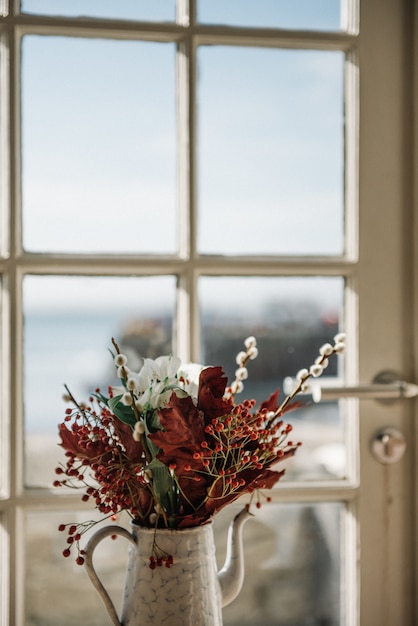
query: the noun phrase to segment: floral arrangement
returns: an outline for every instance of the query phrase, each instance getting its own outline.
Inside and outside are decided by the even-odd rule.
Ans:
[[[314,365],[297,373],[295,389],[279,404],[279,391],[275,392],[256,409],[254,400],[235,401],[236,395],[242,391],[249,361],[257,357],[258,352],[255,337],[245,339],[245,349],[237,355],[235,379],[229,386],[221,366],[207,367],[195,364],[184,365],[176,356],[161,356],[154,360],[145,358],[139,373],[129,370],[127,359],[114,340],[112,354],[121,386],[108,388],[106,395],[98,388],[86,404],[78,403],[66,386],[67,399],[74,407],[66,409],[65,419],[59,426],[61,444],[66,451],[66,462],[55,469],[60,478],[53,485],[81,488],[83,502],[92,500],[105,519],[116,519],[123,510],[140,525],[150,528],[182,529],[207,523],[220,510],[244,494],[258,494],[255,506],[260,506],[260,490],[272,488],[285,472],[273,469],[276,464],[292,456],[301,443],[288,440],[293,427],[281,418],[288,411],[301,405],[292,399],[306,388],[307,379],[321,375],[330,357],[343,351],[345,347],[345,335],[341,333],[334,337],[334,343],[323,344]],[[85,562],[79,542],[83,534],[99,522],[90,520],[82,523],[61,524],[58,530],[67,531],[67,546],[62,555],[70,556],[72,547],[76,547],[78,564]],[[150,565],[161,564],[160,560],[152,556]]]

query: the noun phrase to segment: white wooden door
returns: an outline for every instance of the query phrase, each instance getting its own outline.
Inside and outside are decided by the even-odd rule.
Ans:
[[[414,255],[414,221],[413,177],[417,175],[413,168],[413,112],[417,105],[412,101],[414,80],[412,41],[416,42],[411,3],[383,2],[363,2],[360,13],[362,30],[359,52],[360,81],[359,200],[359,255],[353,278],[357,295],[359,380],[368,383],[379,372],[386,369],[395,370],[403,379],[416,381],[416,312],[413,307],[416,288],[416,259]],[[415,558],[413,548],[417,529],[414,520],[415,482],[414,439],[416,415],[415,400],[404,400],[390,404],[368,401],[360,402],[360,481],[357,493],[358,498],[360,566],[359,576],[361,624],[416,624],[414,577]],[[408,447],[404,458],[392,465],[382,465],[370,454],[370,444],[376,432],[386,426],[395,426],[405,435]]]
[[[417,178],[415,168],[417,143],[417,2],[402,0],[303,1],[299,13],[290,2],[286,21],[273,2],[244,2],[226,3],[206,0],[128,7],[118,3],[110,10],[92,5],[88,21],[79,17],[72,1],[62,5],[24,0],[21,14],[17,2],[1,3],[0,175],[2,184],[0,269],[2,318],[0,448],[0,617],[2,625],[105,624],[108,617],[81,569],[63,561],[57,526],[71,514],[85,515],[78,497],[51,490],[59,415],[54,402],[68,376],[87,377],[102,365],[91,336],[121,331],[127,310],[165,353],[172,346],[186,359],[219,362],[242,334],[257,334],[263,349],[253,370],[262,393],[284,374],[295,375],[296,365],[339,329],[347,333],[347,351],[328,382],[348,386],[369,385],[382,370],[394,370],[401,380],[417,382]],[[415,399],[380,401],[355,398],[312,406],[295,421],[295,431],[304,444],[271,498],[245,530],[247,573],[243,593],[224,613],[225,626],[411,626],[416,623],[416,536]],[[399,429],[408,444],[405,454],[394,464],[380,463],[371,452],[370,445],[385,426]],[[108,120],[117,110],[120,133],[106,134],[89,107],[97,96],[91,86],[97,85]],[[123,582],[124,556],[113,550],[106,580],[118,594]],[[232,508],[215,521],[220,561]],[[90,120],[90,125],[72,127],[74,107]],[[283,115],[268,135],[262,125],[263,117],[276,121],[276,110]],[[89,222],[89,208],[101,205],[103,214]],[[331,151],[315,152],[324,134]],[[137,106],[150,123],[137,127]],[[154,207],[141,214],[132,198]],[[108,68],[118,89],[108,91]],[[96,161],[104,167],[97,185]],[[138,83],[146,86],[140,98],[134,87]],[[324,186],[320,194],[314,185],[318,178]],[[272,366],[263,371],[264,354]],[[276,151],[278,136],[286,148]],[[42,410],[47,395],[52,407]],[[275,91],[282,82],[289,92]],[[42,98],[34,87],[43,85]],[[123,222],[128,208],[131,222]]]

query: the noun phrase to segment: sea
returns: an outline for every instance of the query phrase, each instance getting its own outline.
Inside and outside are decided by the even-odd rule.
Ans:
[[[24,405],[25,427],[27,433],[41,433],[50,434],[56,432],[58,423],[62,420],[66,406],[63,400],[66,384],[78,401],[87,400],[90,393],[99,386],[113,380],[114,368],[110,352],[112,336],[118,338],[123,331],[124,319],[116,314],[90,312],[79,314],[72,312],[69,314],[61,313],[49,314],[31,313],[26,316],[24,322],[23,374],[24,378]]]
[[[78,401],[87,401],[91,393],[98,387],[106,390],[108,384],[118,384],[110,350],[112,337],[120,340],[130,323],[129,319],[114,312],[89,312],[79,313],[30,313],[26,315],[24,325],[24,381],[25,467],[25,480],[28,485],[42,486],[51,484],[51,477],[59,457],[58,438],[58,424],[63,421],[67,405],[63,399],[66,384]],[[327,445],[329,454],[333,454],[336,445],[338,459],[342,458],[344,430],[342,417],[336,403],[314,405],[307,397],[305,408],[286,415],[295,426],[296,437],[304,440],[304,456],[300,455],[301,461],[311,459],[308,476],[312,476],[312,465],[323,465],[322,454],[319,462],[306,453],[310,449],[314,455],[317,449]],[[264,381],[259,390],[261,394],[260,400],[266,399],[277,386],[277,380]],[[243,397],[257,397],[250,380],[246,382]],[[344,469],[339,466],[331,473],[344,473]]]
[[[99,387],[106,389],[109,383],[117,383],[111,354],[113,337],[120,342],[132,324],[132,318],[116,311],[106,312],[91,311],[79,312],[72,311],[68,313],[59,312],[49,313],[32,312],[27,314],[24,321],[23,379],[24,389],[24,409],[25,429],[27,434],[55,433],[58,423],[62,420],[66,406],[63,400],[66,384],[78,401],[87,400],[92,391]],[[265,398],[277,388],[278,381],[273,378],[259,383],[259,392],[251,382],[251,373],[249,380],[245,382],[246,391],[261,400]],[[321,414],[323,420],[334,419],[335,408],[322,405]],[[162,326],[167,324],[167,319],[160,321]],[[231,355],[232,364],[236,355]]]

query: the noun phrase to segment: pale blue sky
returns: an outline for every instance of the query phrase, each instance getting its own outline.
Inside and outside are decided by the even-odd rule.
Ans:
[[[34,252],[176,253],[177,165],[175,45],[135,41],[120,41],[27,35],[22,42],[22,118],[24,246]],[[197,178],[199,222],[198,242],[202,253],[229,254],[340,254],[343,249],[343,226],[344,120],[343,87],[344,56],[341,52],[308,51],[207,46],[198,49],[198,123]],[[332,0],[289,2],[258,1],[257,20],[269,15],[274,26],[284,15],[290,28],[302,17],[312,27],[337,28],[340,19],[338,3]],[[75,14],[96,7],[102,16],[118,11],[132,17],[135,9],[145,19],[162,19],[172,11],[174,2],[93,2],[26,0],[22,8]],[[202,20],[233,21],[234,14],[255,24],[254,2],[200,2],[198,11]],[[40,285],[32,297],[43,290]],[[50,290],[46,287],[41,302]]]
[[[252,26],[309,29],[338,30],[341,22],[340,0],[197,0],[197,9],[198,21],[205,23],[225,24],[239,26]],[[89,16],[122,19],[134,19],[148,21],[175,21],[175,0],[22,0],[22,11],[35,13],[39,12],[70,16]]]
[[[57,37],[27,36],[23,40],[22,135],[24,245],[29,251],[76,252],[172,253],[176,252],[177,164],[175,44]],[[341,52],[308,51],[205,46],[198,50],[197,133],[198,240],[200,252],[222,254],[337,254],[342,253],[344,145],[343,73],[345,60]]]

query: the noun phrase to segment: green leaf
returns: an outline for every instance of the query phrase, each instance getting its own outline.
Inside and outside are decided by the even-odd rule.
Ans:
[[[145,426],[145,434],[146,436],[148,449],[154,460],[158,460],[155,458],[160,450],[160,448],[147,436],[152,432],[156,432],[157,430],[161,430],[161,425],[158,418],[158,411],[155,409],[148,409],[143,413],[143,417]]]
[[[153,408],[146,408],[144,412],[143,416],[147,431],[147,434],[156,432],[162,428],[157,409]]]
[[[101,402],[107,406],[109,406],[109,398],[105,396],[101,393],[100,392],[98,393],[93,393],[92,395],[98,399]]]
[[[152,479],[153,489],[163,509],[170,515],[177,515],[179,510],[179,505],[178,490],[175,481],[166,465],[165,465],[155,457],[147,466],[147,469],[151,469],[153,478]]]
[[[132,408],[124,404],[120,400],[123,396],[121,395],[108,399],[108,406],[115,415],[124,423],[134,427],[137,420]]]

